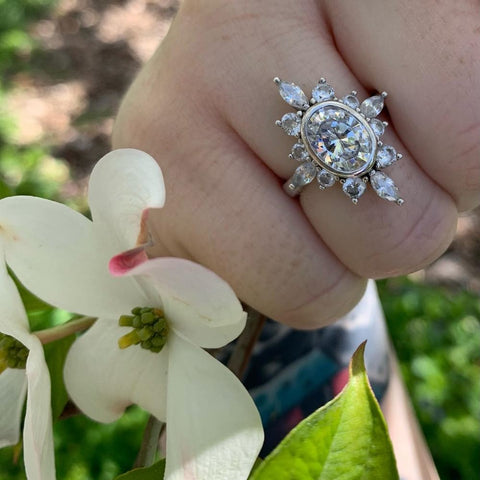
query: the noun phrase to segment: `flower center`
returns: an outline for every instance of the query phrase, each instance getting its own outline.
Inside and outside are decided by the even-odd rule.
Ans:
[[[118,344],[121,349],[127,348],[132,345],[139,345],[143,348],[152,352],[158,353],[162,350],[168,339],[169,327],[163,311],[161,309],[149,307],[137,307],[131,310],[132,315],[122,315],[118,322],[120,326],[126,326],[133,327],[133,330],[119,339]]]
[[[26,362],[29,351],[23,344],[14,338],[6,334],[0,333],[0,373],[1,373],[8,368],[22,369],[26,369]]]

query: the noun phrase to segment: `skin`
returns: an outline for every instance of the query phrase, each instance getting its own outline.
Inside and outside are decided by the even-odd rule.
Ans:
[[[480,3],[476,0],[365,0],[317,1],[261,0],[185,0],[158,51],[139,74],[125,98],[118,115],[113,136],[113,148],[134,147],[150,153],[159,163],[165,175],[167,198],[165,209],[150,212],[149,224],[156,244],[150,254],[187,257],[211,268],[231,284],[241,299],[266,315],[299,328],[314,328],[331,322],[352,308],[364,291],[366,280],[404,274],[423,268],[437,258],[451,242],[459,212],[473,208],[480,203]],[[381,199],[369,188],[355,207],[338,186],[321,192],[314,184],[307,186],[297,200],[287,197],[281,186],[298,165],[287,157],[294,141],[273,123],[291,108],[282,101],[272,80],[275,76],[299,84],[308,94],[322,76],[334,87],[339,97],[357,89],[360,100],[380,90],[389,93],[381,119],[390,123],[382,140],[403,154],[403,159],[384,171],[394,179],[406,204],[401,207]]]

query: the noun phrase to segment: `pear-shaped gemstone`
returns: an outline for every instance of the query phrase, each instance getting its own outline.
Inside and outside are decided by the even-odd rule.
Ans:
[[[347,94],[349,95],[344,96],[342,100],[345,105],[353,109],[357,109],[358,108],[360,104],[358,99],[355,95],[351,94]]]
[[[292,83],[280,81],[279,86],[279,92],[285,102],[297,109],[306,110],[309,106],[308,98],[307,97],[300,87]]]
[[[300,134],[301,118],[297,114],[293,113],[287,113],[282,117],[281,121],[281,125],[284,130],[288,135],[293,136],[297,136]]]
[[[353,200],[358,200],[359,197],[364,193],[366,189],[366,185],[361,178],[355,177],[347,178],[342,186],[343,192]]]
[[[395,202],[399,200],[398,189],[391,178],[381,172],[372,172],[370,175],[371,184],[378,196],[389,201]]]
[[[378,119],[374,118],[369,121],[370,126],[377,137],[379,137],[383,135],[385,130],[385,126],[383,122]]]
[[[298,186],[302,186],[311,183],[314,179],[316,175],[317,171],[315,165],[310,162],[305,162],[297,167],[292,178],[292,183]]]
[[[382,110],[384,106],[384,101],[382,95],[377,95],[370,97],[363,101],[360,107],[361,112],[368,118],[372,118],[377,116]]]
[[[378,168],[383,168],[392,165],[397,159],[397,155],[394,147],[387,145],[383,145],[377,150],[376,159],[377,164]]]

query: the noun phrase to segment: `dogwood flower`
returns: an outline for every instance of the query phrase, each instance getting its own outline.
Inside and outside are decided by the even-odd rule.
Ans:
[[[47,302],[72,312],[98,317],[96,323],[72,345],[65,364],[64,377],[69,394],[82,411],[97,421],[108,422],[117,419],[130,404],[135,403],[167,423],[166,480],[243,480],[247,478],[263,442],[263,432],[259,415],[250,396],[233,374],[201,348],[219,348],[239,335],[244,328],[246,316],[231,288],[212,272],[190,261],[171,258],[148,259],[142,248],[131,251],[141,233],[144,238],[145,209],[163,206],[165,191],[161,172],[155,161],[143,152],[126,149],[112,152],[99,161],[91,176],[89,187],[89,201],[93,222],[59,203],[31,197],[12,197],[0,201],[0,233],[5,239],[7,262],[28,289]],[[108,262],[116,253],[129,251],[115,257],[110,266],[117,277],[109,275]]]
[[[15,284],[8,274],[2,257],[0,263],[0,448],[18,443],[20,436],[20,427],[25,395],[27,400],[23,434],[24,462],[28,480],[50,480],[55,478],[55,471],[50,398],[50,376],[45,360],[42,346],[38,338],[30,332],[25,311]]]

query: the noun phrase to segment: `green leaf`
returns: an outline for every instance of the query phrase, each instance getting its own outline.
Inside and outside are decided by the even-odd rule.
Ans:
[[[350,365],[350,378],[348,384],[338,396],[304,420],[292,430],[273,452],[265,460],[253,474],[252,480],[353,480],[368,479],[399,480],[396,464],[386,425],[378,404],[368,382],[363,359],[365,344],[364,342],[353,355]]]
[[[162,459],[151,466],[147,467],[140,468],[132,470],[117,477],[115,480],[160,480],[164,478],[165,466],[165,459]]]
[[[73,334],[45,345],[44,344],[45,357],[50,374],[51,380],[51,392],[52,414],[54,422],[60,416],[68,400],[68,396],[63,379],[63,368],[66,356],[76,336]]]

